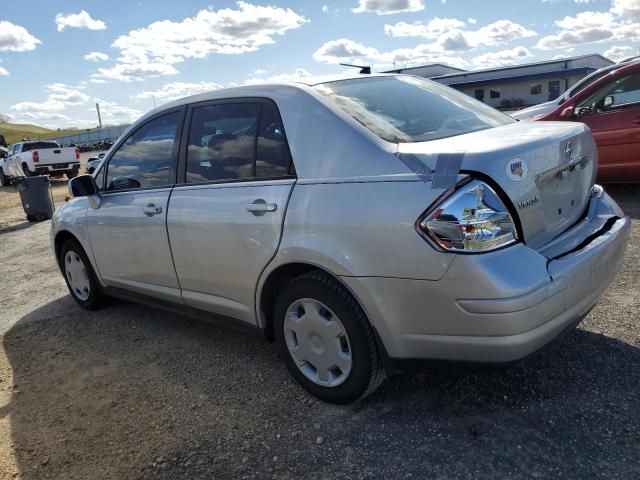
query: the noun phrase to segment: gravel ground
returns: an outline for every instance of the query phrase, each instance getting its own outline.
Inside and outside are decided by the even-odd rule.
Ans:
[[[622,269],[605,296],[576,331],[524,365],[507,370],[473,369],[449,366],[425,368],[387,380],[375,394],[355,406],[337,407],[314,400],[290,380],[274,346],[263,340],[130,303],[114,302],[109,308],[96,312],[81,311],[68,295],[49,249],[49,224],[23,224],[21,219],[6,222],[0,237],[0,259],[3,280],[0,297],[0,478],[34,479],[198,479],[459,478],[589,478],[624,479],[640,477],[640,185],[608,188],[634,220],[631,240]],[[1,207],[4,201],[0,195],[0,219],[17,213]]]

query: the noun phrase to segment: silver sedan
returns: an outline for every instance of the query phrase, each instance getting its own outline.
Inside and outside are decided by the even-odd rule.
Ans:
[[[226,89],[179,100],[148,113],[123,134],[93,174],[72,179],[69,187],[74,198],[55,212],[51,235],[54,252],[73,298],[85,309],[99,308],[107,296],[132,299],[266,335],[276,341],[291,375],[312,394],[331,402],[347,404],[371,393],[400,361],[425,358],[477,362],[514,362],[534,353],[576,325],[595,304],[616,273],[626,242],[630,221],[610,197],[594,182],[598,155],[589,129],[578,123],[520,123],[456,91],[419,78],[397,75],[365,75],[357,77]]]

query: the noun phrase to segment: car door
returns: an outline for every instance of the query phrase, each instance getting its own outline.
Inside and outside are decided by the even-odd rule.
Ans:
[[[187,112],[188,135],[182,150],[179,177],[181,184],[176,186],[171,196],[167,220],[170,243],[184,302],[191,306],[256,324],[254,303],[256,285],[262,271],[275,254],[279,243],[287,203],[295,181],[292,171],[291,159],[276,104],[266,99],[239,99],[192,105]]]
[[[583,99],[579,100],[577,106],[578,120],[589,126],[597,142],[600,164],[598,174],[598,181],[604,182],[611,181],[640,180],[640,72],[613,79],[595,92]]]
[[[166,300],[181,302],[179,284],[173,266],[166,227],[166,214],[171,189],[175,183],[180,134],[185,110],[181,108],[156,115],[142,124],[117,146],[96,176],[102,190],[102,201],[98,209],[90,208],[87,213],[87,226],[93,254],[101,277],[107,286],[124,289]]]

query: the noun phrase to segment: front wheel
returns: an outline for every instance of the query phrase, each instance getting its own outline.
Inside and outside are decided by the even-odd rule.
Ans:
[[[94,310],[103,305],[105,299],[94,271],[89,260],[80,244],[75,240],[69,239],[63,245],[60,251],[59,262],[61,269],[72,297],[83,308],[89,310]]]
[[[274,331],[277,344],[291,375],[308,391],[322,400],[338,404],[344,404],[356,401],[372,393],[384,379],[384,373],[372,329],[363,311],[348,291],[330,276],[322,272],[309,272],[290,281],[279,295],[274,312]]]

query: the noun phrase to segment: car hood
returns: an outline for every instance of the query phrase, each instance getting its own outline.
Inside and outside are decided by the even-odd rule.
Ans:
[[[558,101],[554,100],[537,105],[514,112],[509,115],[515,119],[522,120],[528,120],[535,116],[542,115],[550,112],[554,110],[557,106],[557,102]]]

